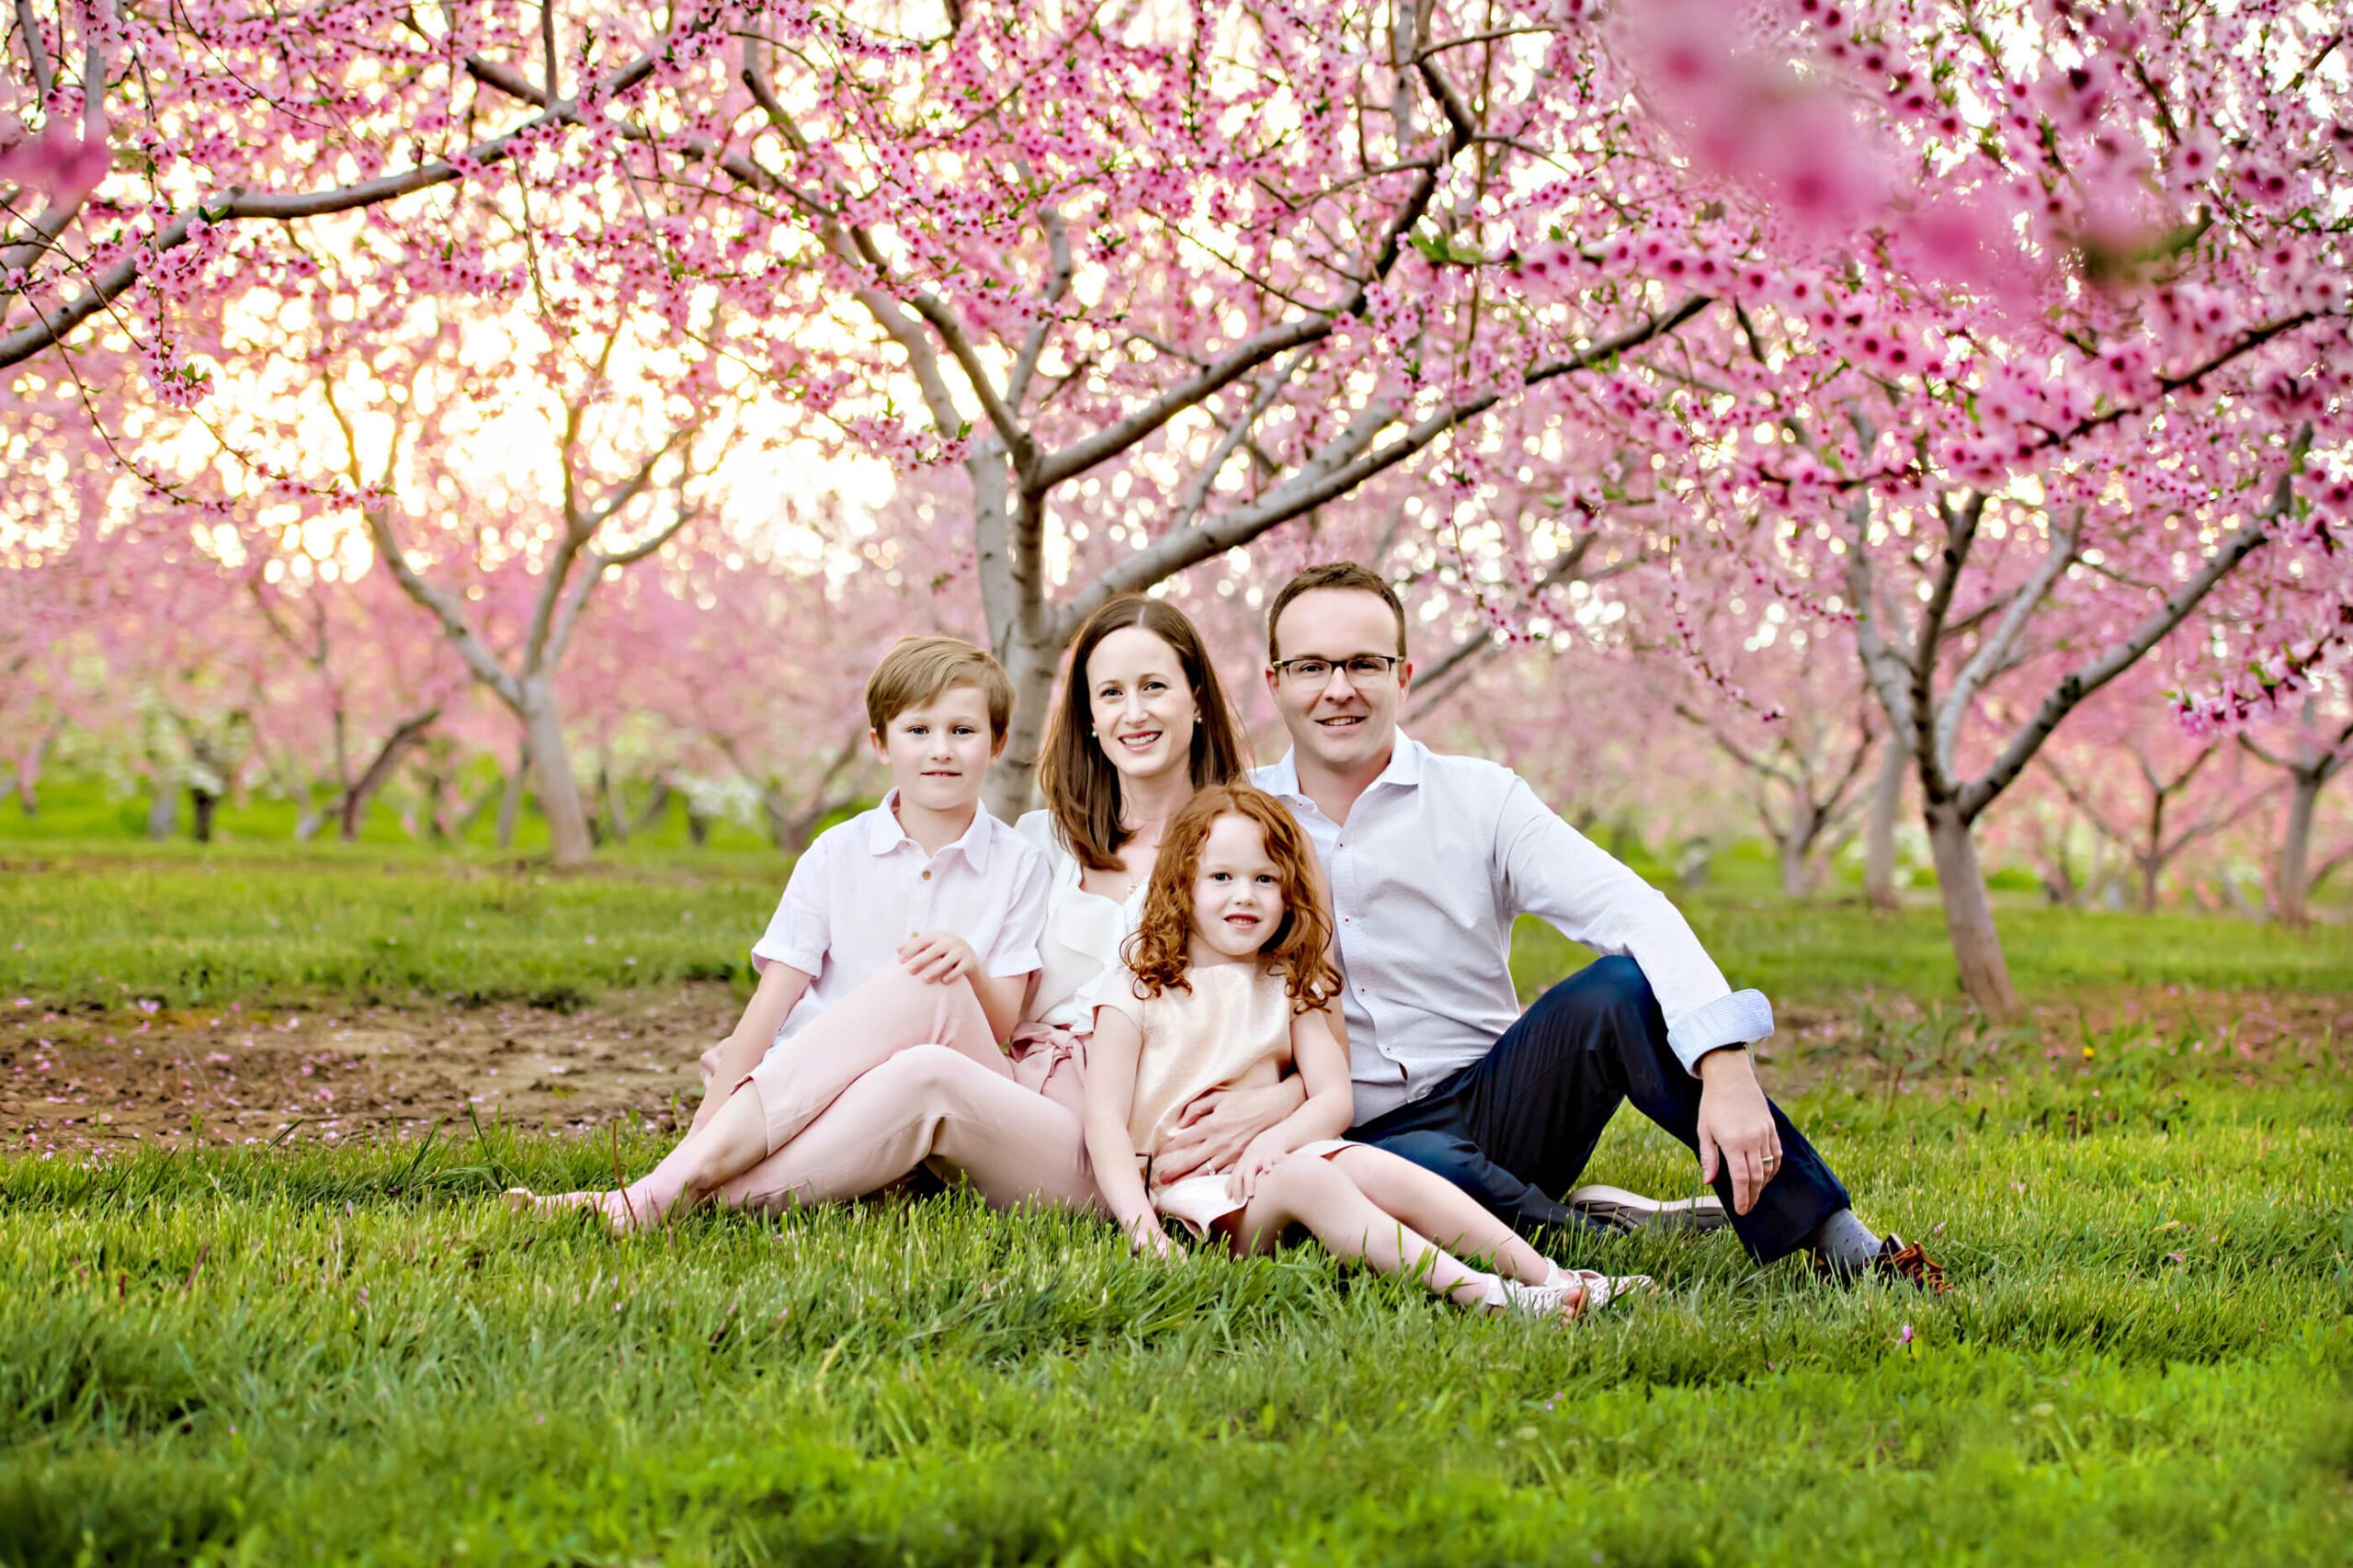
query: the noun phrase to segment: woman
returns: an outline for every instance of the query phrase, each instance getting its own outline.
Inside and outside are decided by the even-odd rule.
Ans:
[[[853,1198],[877,1191],[922,1167],[965,1179],[993,1206],[1040,1200],[1100,1210],[1082,1129],[1084,1033],[1092,1021],[1074,997],[1112,963],[1134,922],[1165,824],[1199,786],[1239,779],[1247,763],[1239,726],[1190,619],[1163,602],[1129,595],[1092,614],[1076,635],[1040,770],[1047,805],[1017,824],[1045,849],[1054,872],[1038,976],[1003,1061],[982,1062],[949,1047],[874,1027],[874,1019],[908,1016],[891,989],[924,983],[895,969],[851,993],[786,1042],[787,1082],[767,1084],[764,1139],[735,1135],[704,1116],[655,1170],[621,1191],[517,1199],[539,1206],[595,1205],[620,1230],[637,1227],[706,1196],[732,1205],[768,1208]]]

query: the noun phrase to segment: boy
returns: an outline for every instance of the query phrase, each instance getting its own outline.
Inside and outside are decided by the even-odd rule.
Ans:
[[[686,1136],[653,1171],[620,1192],[567,1194],[545,1199],[515,1193],[518,1204],[595,1204],[620,1229],[650,1222],[717,1189],[790,1140],[842,1089],[861,1064],[797,1059],[792,1041],[815,1017],[847,1001],[880,1034],[911,1012],[930,1020],[920,1037],[949,1044],[1005,1073],[997,1043],[1011,1032],[1038,962],[1050,876],[1041,852],[979,805],[987,769],[1002,751],[1014,700],[1010,682],[994,657],[962,640],[937,635],[902,638],[879,664],[866,687],[870,743],[894,786],[880,805],[821,834],[795,866],[777,911],[752,951],[760,981],[735,1029],[703,1059],[706,1096]]]

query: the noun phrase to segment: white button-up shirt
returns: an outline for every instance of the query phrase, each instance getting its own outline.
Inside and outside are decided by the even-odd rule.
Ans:
[[[1773,1031],[1770,1006],[1760,991],[1733,992],[1680,914],[1666,898],[1547,808],[1513,771],[1483,759],[1435,754],[1400,732],[1389,765],[1351,807],[1347,823],[1335,823],[1301,791],[1294,756],[1252,772],[1251,781],[1286,803],[1313,841],[1333,891],[1358,1121],[1362,1122],[1427,1094],[1443,1078],[1482,1058],[1521,1013],[1507,961],[1516,917],[1531,914],[1598,953],[1633,957],[1649,981],[1668,1026],[1670,1046],[1688,1071],[1708,1050],[1763,1039]]]
[[[891,963],[907,937],[940,929],[961,937],[974,949],[982,974],[995,978],[1037,971],[1049,888],[1048,864],[1035,845],[981,808],[961,838],[930,857],[907,835],[896,816],[894,790],[881,804],[819,835],[795,864],[779,907],[751,952],[756,969],[779,961],[812,975],[813,983],[777,1034],[781,1040]]]

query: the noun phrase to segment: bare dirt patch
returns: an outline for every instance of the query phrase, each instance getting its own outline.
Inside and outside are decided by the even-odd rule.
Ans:
[[[0,1151],[63,1153],[192,1142],[263,1142],[286,1135],[331,1140],[370,1134],[414,1134],[474,1115],[529,1128],[586,1131],[630,1114],[665,1127],[682,1126],[699,1098],[698,1055],[733,1024],[741,1004],[715,983],[616,997],[572,1014],[518,1005],[307,1011],[133,1007],[62,1012],[0,998]],[[1983,1073],[2097,1074],[2116,1051],[2153,1051],[2199,1062],[2200,1071],[2249,1078],[2279,1062],[2339,1058],[2353,1040],[2353,995],[2150,991],[2083,997],[2004,1027],[1895,997],[1845,1006],[1793,1005],[1780,1008],[1779,1033],[1757,1051],[1768,1087],[1785,1094],[1830,1084],[1870,1083],[1891,1093],[1945,1092]]]
[[[134,1008],[61,1012],[0,1002],[0,1147],[19,1153],[147,1144],[185,1145],[200,1131],[206,1142],[266,1142],[292,1130],[303,1138],[422,1132],[438,1121],[463,1120],[470,1109],[484,1121],[586,1130],[630,1112],[667,1126],[691,1111],[699,1094],[698,1055],[731,1026],[741,1006],[723,984],[668,988],[659,996],[615,998],[568,1015],[520,1006],[335,1011]]]

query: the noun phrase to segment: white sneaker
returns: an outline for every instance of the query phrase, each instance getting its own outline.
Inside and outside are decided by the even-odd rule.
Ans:
[[[1592,1270],[1558,1270],[1560,1275],[1573,1278],[1586,1288],[1585,1309],[1597,1309],[1620,1297],[1639,1292],[1652,1292],[1657,1289],[1651,1276],[1608,1277]]]
[[[1576,1315],[1563,1310],[1580,1281],[1573,1278],[1540,1286],[1530,1286],[1510,1278],[1499,1277],[1500,1299],[1491,1296],[1488,1304],[1495,1310],[1535,1318],[1561,1318]],[[1581,1301],[1575,1311],[1584,1310]]]
[[[1555,1267],[1554,1277],[1543,1285],[1531,1286],[1500,1276],[1501,1301],[1490,1302],[1504,1311],[1533,1317],[1582,1316],[1585,1312],[1599,1308],[1614,1299],[1639,1290],[1654,1290],[1654,1282],[1650,1276],[1609,1277],[1589,1270],[1566,1270]],[[1574,1311],[1564,1313],[1563,1310],[1574,1292],[1582,1292]]]

